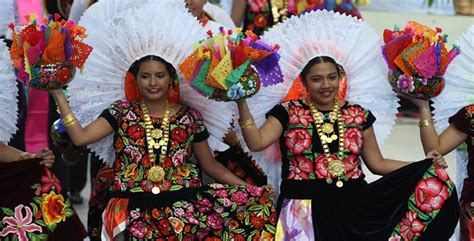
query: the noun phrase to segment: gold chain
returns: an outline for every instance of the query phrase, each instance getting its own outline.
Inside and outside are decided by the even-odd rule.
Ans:
[[[274,24],[278,23],[280,18],[280,15],[282,21],[286,19],[287,18],[288,10],[288,1],[290,0],[271,0],[271,8],[273,19]]]
[[[169,135],[169,113],[168,102],[166,102],[164,115],[163,116],[163,121],[161,125],[161,129],[156,129],[154,128],[147,108],[143,101],[139,104],[141,104],[141,108],[144,116],[146,135],[148,147],[149,158],[153,165],[148,172],[148,179],[153,182],[158,182],[164,179],[165,175],[164,169],[159,165],[156,165],[156,157],[154,149],[160,149],[160,153],[159,160],[160,164],[161,164],[166,156],[168,147]],[[160,190],[157,186],[152,189],[152,192],[156,194],[160,192]]]
[[[332,142],[333,138],[326,138],[323,129],[323,125],[328,123],[324,123],[323,118],[323,114],[315,107],[313,103],[309,98],[305,100],[310,109],[315,123],[317,132],[322,144],[324,153],[327,159],[328,165],[328,169],[329,173],[337,177],[338,179],[336,186],[340,188],[343,184],[342,180],[347,180],[346,176],[345,169],[343,161],[344,153],[344,127],[345,129],[344,123],[341,117],[342,115],[338,104],[336,99],[333,110],[330,114],[332,125],[337,120],[338,124],[339,144],[339,149],[337,155],[337,159],[333,161],[330,156],[330,152],[328,144]],[[327,177],[326,180],[327,184],[333,183],[331,177]]]

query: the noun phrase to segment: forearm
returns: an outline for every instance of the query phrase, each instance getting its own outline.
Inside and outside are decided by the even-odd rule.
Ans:
[[[16,161],[22,159],[21,157],[23,152],[13,147],[8,146],[2,143],[0,145],[0,154],[1,152],[0,158],[0,162],[11,162]]]
[[[261,144],[263,139],[261,133],[255,124],[251,125],[247,125],[252,121],[253,121],[253,117],[251,114],[246,101],[245,100],[241,100],[237,102],[237,103],[239,111],[239,123],[243,123],[247,122],[246,124],[242,125],[241,126],[242,133],[245,141],[250,150],[255,151],[259,151],[263,149],[262,145]]]
[[[233,0],[231,13],[231,17],[234,23],[237,27],[241,27],[245,12],[246,8],[246,1],[244,0]]]
[[[215,166],[214,164],[212,168],[208,168],[208,169],[204,171],[210,176],[216,180],[217,182],[230,185],[248,185],[243,180],[236,176],[236,175],[226,168],[220,163],[216,161]]]
[[[376,170],[371,170],[374,174],[381,175],[385,175],[394,171],[398,169],[407,165],[411,164],[412,162],[403,161],[390,159],[383,159],[382,164],[377,167]]]
[[[430,110],[429,105],[426,105],[420,108],[419,107],[420,115],[420,119],[421,123],[419,128],[420,130],[420,136],[423,148],[425,154],[433,150],[438,150],[440,145],[440,140],[432,121],[431,111]],[[444,154],[446,153],[441,153]]]
[[[75,145],[80,146],[86,145],[85,141],[83,137],[85,136],[85,131],[78,122],[78,121],[72,122],[68,125],[64,125],[70,138]],[[57,106],[58,106],[60,113],[63,118],[74,114],[71,109],[64,94],[61,89],[61,91],[59,92],[55,92],[54,94]]]

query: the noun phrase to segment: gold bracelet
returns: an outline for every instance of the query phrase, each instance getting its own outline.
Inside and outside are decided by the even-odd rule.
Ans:
[[[66,128],[71,126],[79,122],[76,120],[74,120],[72,121],[64,124],[63,122],[64,127],[66,127]]]
[[[19,160],[24,160],[29,158],[31,154],[28,152],[21,152],[19,155],[18,161]]]
[[[61,119],[65,122],[69,121],[73,119],[75,119],[74,113],[72,112],[68,114]]]
[[[420,126],[418,127],[424,127],[433,125],[433,123],[432,119],[422,119],[423,120],[420,120],[418,125]]]
[[[255,126],[255,125],[254,121],[252,117],[248,118],[247,120],[243,121],[239,121],[239,126],[240,124],[241,129],[243,129]]]

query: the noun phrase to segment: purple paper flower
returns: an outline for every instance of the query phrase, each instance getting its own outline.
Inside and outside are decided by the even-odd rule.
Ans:
[[[408,93],[412,92],[415,88],[413,78],[411,77],[408,78],[408,77],[404,75],[400,75],[397,84],[397,86],[400,91],[404,93]]]

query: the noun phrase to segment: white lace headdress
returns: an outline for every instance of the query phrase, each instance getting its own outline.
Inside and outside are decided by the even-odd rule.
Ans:
[[[122,1],[110,0],[108,1],[100,1],[85,12],[79,24],[85,27],[89,37],[84,41],[94,48],[86,63],[82,74],[76,76],[69,87],[70,93],[70,104],[80,123],[84,126],[95,120],[100,114],[105,109],[116,100],[125,100],[124,79],[127,71],[133,62],[147,55],[158,55],[176,67],[187,56],[192,52],[193,45],[204,36],[205,32],[195,17],[189,14],[184,4],[171,4],[166,1],[152,1],[148,0],[130,1]],[[109,135],[98,142],[87,146],[107,163],[112,164],[115,158],[113,147],[113,136]]]
[[[5,144],[10,140],[12,136],[17,130],[16,122],[17,122],[18,111],[17,100],[18,90],[16,84],[16,79],[12,65],[10,57],[8,48],[4,42],[0,40],[0,142],[3,142]]]
[[[474,103],[474,25],[471,25],[465,33],[455,42],[460,48],[461,53],[455,58],[447,68],[445,75],[446,85],[444,90],[437,97],[433,98],[434,116],[435,125],[438,133],[440,133],[449,126],[448,119],[463,107]]]
[[[471,25],[468,29],[455,43],[460,47],[460,53],[451,63],[448,67],[445,74],[446,85],[444,90],[437,97],[433,99],[433,105],[434,109],[433,114],[436,130],[440,133],[446,129],[449,125],[448,119],[455,114],[462,108],[466,106],[474,103],[474,25]],[[456,183],[458,190],[462,190],[463,182],[467,175],[467,168],[468,159],[467,155],[459,151],[457,154],[457,161],[456,166],[457,168]]]
[[[391,89],[387,79],[387,69],[380,51],[381,40],[378,34],[364,22],[353,17],[323,10],[318,10],[299,16],[294,16],[273,27],[262,36],[263,40],[270,44],[280,44],[279,52],[281,56],[280,63],[284,77],[284,83],[263,89],[256,95],[248,100],[249,106],[257,126],[261,126],[265,121],[265,113],[283,99],[306,64],[312,59],[318,56],[327,56],[331,57],[344,68],[347,75],[347,91],[346,100],[360,105],[371,110],[377,120],[374,125],[376,136],[379,143],[383,142],[389,134],[395,120],[398,106],[398,99]],[[274,157],[271,153],[275,152],[276,148],[273,144],[271,150],[252,154],[271,180],[278,179],[279,173],[275,168]]]

